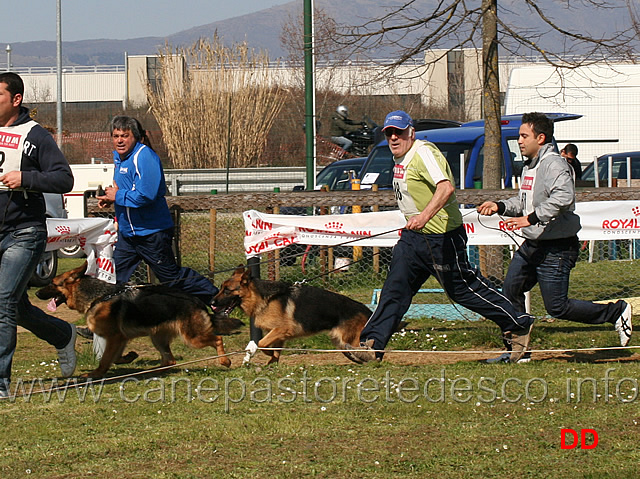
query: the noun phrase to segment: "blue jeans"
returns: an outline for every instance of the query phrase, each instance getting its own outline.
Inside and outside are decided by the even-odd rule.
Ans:
[[[72,331],[71,326],[66,322],[47,314],[30,303],[27,294],[28,283],[45,249],[47,233],[43,227],[28,227],[16,231],[0,233],[0,389],[8,390],[11,373],[12,361],[16,346],[18,324],[58,349],[64,348],[70,342]]]
[[[207,304],[211,304],[214,296],[218,293],[218,289],[206,278],[199,273],[189,268],[178,266],[172,248],[173,229],[169,229],[145,236],[119,237],[114,250],[114,262],[116,269],[116,282],[121,283],[129,281],[139,263],[144,259],[161,283],[169,287],[174,287],[197,297]]]
[[[621,314],[626,304],[622,302],[602,304],[581,300],[569,299],[568,295],[570,272],[577,262],[579,246],[577,238],[540,241],[526,240],[515,254],[510,264],[504,283],[503,291],[517,309],[524,308],[525,300],[524,293],[531,290],[538,283],[547,313],[555,318],[589,324],[601,324],[607,322],[614,323]]]
[[[335,137],[331,137],[331,141],[336,144],[342,147],[345,151],[349,151],[349,150],[353,144],[353,142],[347,138],[343,136],[339,136]]]

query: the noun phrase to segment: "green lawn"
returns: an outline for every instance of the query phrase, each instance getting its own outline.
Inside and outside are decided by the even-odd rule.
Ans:
[[[266,356],[259,352],[248,366],[242,366],[242,352],[248,340],[248,326],[239,334],[224,338],[233,363],[231,370],[222,368],[212,359],[216,351],[189,349],[177,340],[173,349],[180,365],[169,370],[143,373],[159,364],[159,357],[146,338],[133,341],[129,347],[140,353],[140,358],[130,365],[113,366],[109,376],[121,379],[40,393],[42,387],[49,388],[58,372],[55,350],[29,333],[20,333],[13,368],[14,386],[27,395],[0,402],[0,418],[3,434],[0,477],[74,478],[78,477],[167,478],[240,478],[307,477],[418,478],[551,477],[636,478],[640,472],[638,385],[640,357],[634,348],[601,351],[535,352],[532,363],[487,365],[467,351],[500,350],[501,343],[496,326],[490,321],[449,321],[426,319],[412,320],[407,328],[393,336],[388,349],[406,351],[401,354],[389,352],[384,362],[359,366],[348,362],[342,355],[312,352],[333,347],[325,334],[289,342],[280,365],[265,367]],[[538,320],[532,337],[533,350],[607,348],[619,344],[611,325],[590,327],[563,321]],[[599,436],[595,449],[561,449],[561,429],[593,429]],[[78,340],[78,375],[95,367],[89,340]],[[371,289],[355,285],[345,291],[368,302]],[[57,380],[57,385],[77,385],[79,380]],[[78,263],[65,260],[60,267],[65,270]],[[610,282],[616,282],[615,274],[600,273]],[[84,321],[76,314],[71,320],[80,324]],[[586,435],[589,446],[594,436]]]

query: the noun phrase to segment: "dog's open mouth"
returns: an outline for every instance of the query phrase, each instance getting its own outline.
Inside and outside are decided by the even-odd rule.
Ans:
[[[215,304],[217,310],[221,311],[223,314],[228,315],[237,307],[241,304],[242,299],[236,296],[228,297],[220,301]]]
[[[66,303],[67,298],[56,290],[51,292],[49,285],[37,291],[36,295],[38,298],[43,300],[50,299],[47,305],[47,309],[52,312],[56,311],[57,307],[65,303]]]

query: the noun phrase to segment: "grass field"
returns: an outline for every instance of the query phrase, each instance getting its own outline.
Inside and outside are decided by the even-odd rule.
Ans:
[[[618,346],[617,336],[610,325],[588,326],[563,321],[539,320],[533,334],[534,360],[530,363],[488,365],[481,361],[502,347],[497,328],[491,321],[445,321],[427,318],[413,321],[392,339],[387,356],[381,364],[354,365],[338,353],[318,353],[311,350],[333,347],[325,335],[292,341],[278,366],[265,367],[266,357],[259,352],[248,366],[242,366],[242,352],[248,340],[248,328],[224,341],[233,363],[231,369],[221,369],[213,358],[214,350],[191,350],[178,341],[173,346],[179,365],[166,371],[144,372],[159,365],[159,356],[146,338],[133,341],[129,347],[141,354],[131,365],[114,366],[109,375],[120,379],[22,396],[0,403],[0,419],[3,433],[0,477],[74,478],[78,477],[167,478],[359,477],[366,478],[417,477],[462,478],[509,477],[551,477],[636,478],[640,472],[640,413],[638,391],[640,356],[635,348],[591,350]],[[54,349],[27,332],[20,332],[13,367],[13,384],[26,393],[50,387],[58,371]],[[590,449],[561,449],[561,429],[592,429],[598,436],[597,446]],[[89,340],[78,340],[78,375],[95,367]],[[78,314],[59,310],[62,318],[81,324],[83,320]],[[594,434],[586,434],[587,448],[594,445]],[[579,351],[547,351],[551,349],[584,349]]]

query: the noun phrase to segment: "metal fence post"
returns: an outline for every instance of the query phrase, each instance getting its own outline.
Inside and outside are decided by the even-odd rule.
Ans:
[[[260,278],[260,256],[255,256],[248,259],[247,264],[251,276],[255,278]],[[261,329],[256,327],[254,323],[254,319],[252,316],[250,319],[250,339],[257,344],[261,340],[263,336]]]

